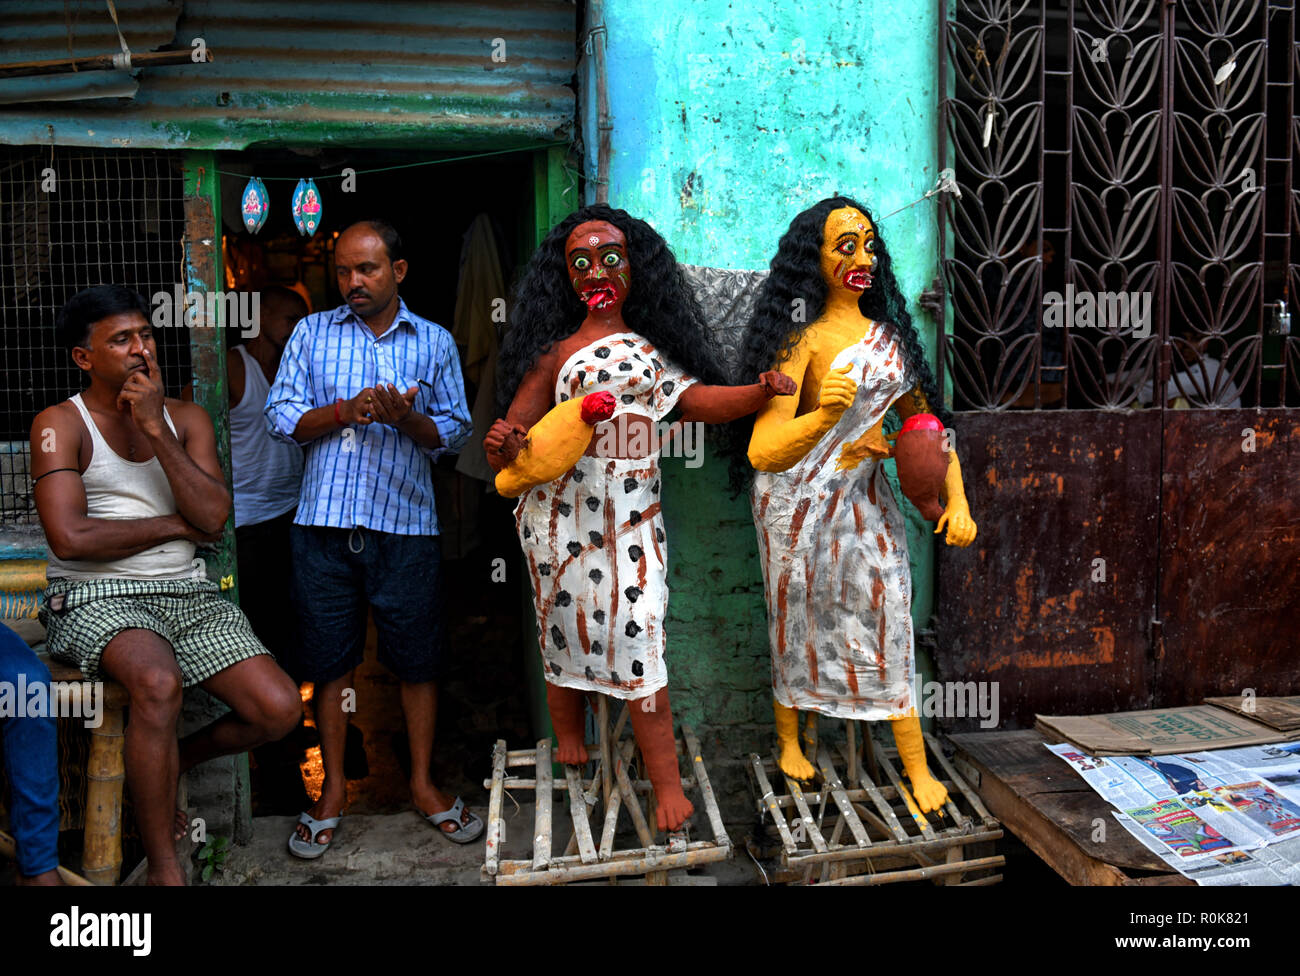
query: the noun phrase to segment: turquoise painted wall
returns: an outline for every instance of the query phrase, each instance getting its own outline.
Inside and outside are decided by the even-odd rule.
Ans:
[[[653,223],[683,262],[732,268],[765,268],[787,224],[800,210],[838,191],[860,198],[881,217],[920,197],[937,179],[936,5],[888,0],[868,4],[846,0],[807,5],[716,0],[606,1],[607,73],[613,122],[609,202]],[[725,461],[709,458],[701,469],[685,469],[681,460],[665,460],[665,509],[670,548],[669,674],[674,712],[708,733],[711,761],[726,763],[771,745],[770,674],[760,570],[748,506],[725,495]],[[937,204],[928,201],[880,222],[916,322],[932,355],[934,322],[914,302],[937,274]],[[922,627],[933,612],[933,549],[926,529],[914,516],[909,532],[915,586],[914,621]],[[593,98],[584,119],[589,197],[594,188],[596,135]]]

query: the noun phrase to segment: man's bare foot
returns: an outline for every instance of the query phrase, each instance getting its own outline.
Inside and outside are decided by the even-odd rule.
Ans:
[[[175,812],[174,840],[179,840],[186,836],[189,830],[190,825],[187,811],[177,808]]]
[[[323,790],[321,795],[315,804],[306,811],[311,817],[317,820],[324,820],[336,817],[341,814],[345,801],[345,793],[341,791]],[[316,843],[323,846],[331,842],[333,834],[333,828],[327,828],[320,831],[316,836]],[[299,822],[295,828],[296,833],[303,841],[310,842],[312,838],[310,830],[306,824]]]
[[[425,818],[432,815],[445,812],[453,806],[455,798],[449,798],[433,785],[421,786],[411,783],[412,801],[417,811]],[[439,829],[448,834],[454,833],[459,828],[450,820],[437,825]],[[463,826],[468,826],[471,821],[469,808],[465,807],[462,811],[460,821]]]
[[[177,860],[173,859],[166,862],[158,864],[150,862],[146,873],[146,884],[152,886],[185,886],[184,876]]]
[[[15,883],[20,886],[62,886],[64,883],[56,868],[30,877],[25,877],[19,874]]]
[[[656,806],[658,829],[668,832],[677,831],[694,812],[693,806],[683,793],[679,785],[674,789],[670,788],[661,792],[656,784]]]

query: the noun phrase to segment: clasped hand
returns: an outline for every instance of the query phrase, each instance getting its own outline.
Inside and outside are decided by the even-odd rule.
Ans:
[[[411,415],[418,387],[414,385],[402,393],[391,383],[365,388],[354,397],[343,401],[338,414],[345,424],[366,425],[377,422],[396,427],[405,422]]]

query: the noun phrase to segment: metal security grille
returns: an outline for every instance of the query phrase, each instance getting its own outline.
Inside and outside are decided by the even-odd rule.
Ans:
[[[148,299],[182,281],[183,179],[177,159],[164,153],[117,152],[29,147],[0,147],[0,384],[0,524],[27,524],[35,519],[28,469],[28,439],[32,418],[40,410],[81,390],[81,375],[54,334],[56,313],[65,300],[83,287],[115,282],[138,290]],[[191,377],[187,330],[175,328],[155,332],[168,395],[175,397]]]
[[[963,196],[949,199],[943,279],[956,317],[943,356],[959,411],[1028,408],[1114,409],[1141,406],[1272,407],[1300,405],[1300,339],[1284,320],[1300,283],[1300,193],[1293,187],[1300,145],[1294,88],[1300,61],[1295,4],[1244,0],[962,0],[941,3],[943,166],[952,166]]]

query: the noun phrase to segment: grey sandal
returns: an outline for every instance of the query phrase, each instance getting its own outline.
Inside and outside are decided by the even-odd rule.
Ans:
[[[484,827],[483,821],[471,810],[468,823],[461,823],[461,816],[464,811],[464,804],[462,798],[458,797],[448,810],[435,814],[425,814],[417,809],[417,812],[433,826],[449,841],[459,844],[469,844],[482,835]],[[442,831],[441,824],[449,821],[455,822],[457,829],[452,832]]]
[[[295,828],[288,840],[289,852],[302,859],[315,859],[324,854],[333,843],[334,838],[332,835],[329,842],[322,844],[316,842],[317,835],[326,830],[335,830],[342,819],[341,815],[320,820],[315,819],[306,811],[299,816],[299,823],[307,826],[311,835],[309,841],[302,840]]]

